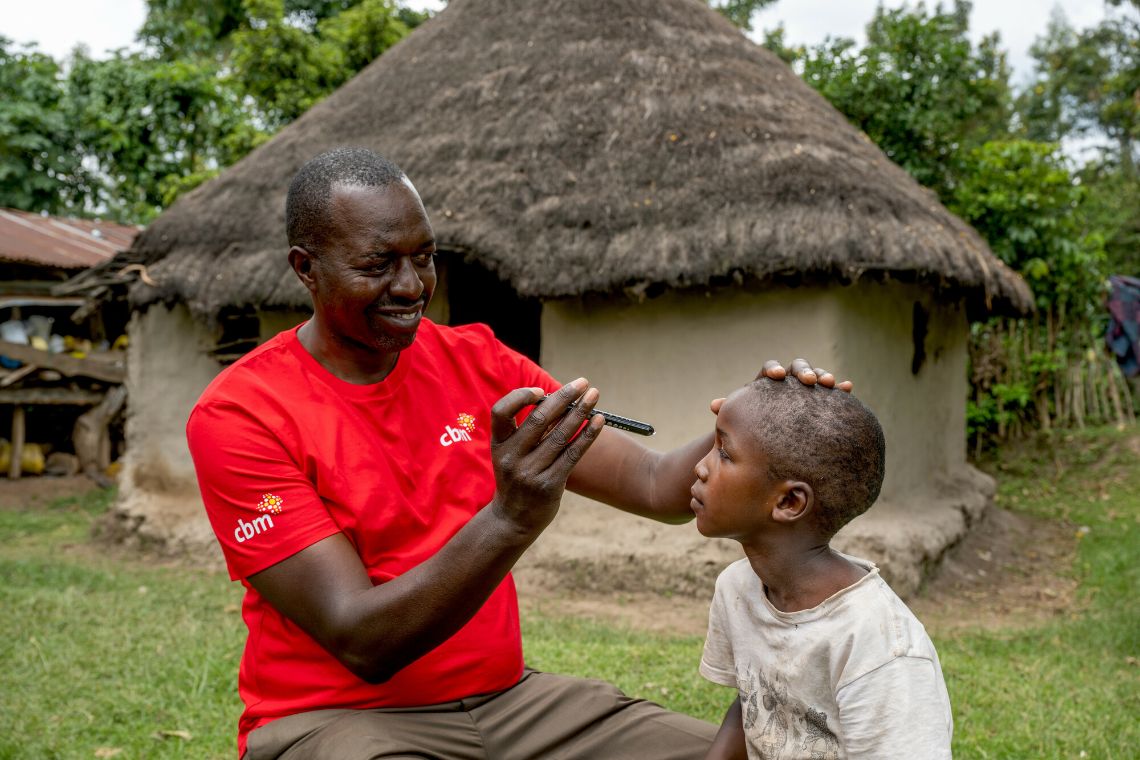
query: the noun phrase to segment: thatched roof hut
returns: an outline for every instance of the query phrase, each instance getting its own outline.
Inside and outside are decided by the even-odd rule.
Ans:
[[[972,313],[1028,310],[1032,303],[1024,282],[995,259],[977,233],[949,212],[772,54],[756,45],[697,0],[454,0],[448,8],[222,176],[182,198],[137,239],[132,253],[145,261],[158,290],[140,286],[136,300],[175,299],[206,317],[231,304],[293,309],[309,302],[284,259],[283,199],[292,174],[315,153],[344,144],[370,147],[400,163],[420,188],[442,249],[472,256],[525,297],[556,298],[631,288],[700,286],[728,278],[852,280],[885,275],[966,294]]]
[[[293,173],[314,154],[340,145],[367,146],[402,164],[421,192],[445,256],[431,316],[509,326],[532,324],[530,349],[556,377],[586,375],[603,390],[606,407],[656,424],[664,448],[708,429],[707,400],[749,381],[764,358],[804,355],[859,382],[859,393],[877,412],[888,436],[888,473],[880,505],[850,527],[847,546],[879,560],[904,594],[985,509],[993,484],[965,464],[966,352],[969,316],[1031,309],[1025,282],[998,261],[973,230],[952,215],[772,54],[758,47],[698,0],[455,0],[442,12],[248,157],[180,200],[141,235],[125,257],[145,265],[152,284],[135,283],[128,458],[118,515],[128,531],[178,546],[213,545],[182,436],[187,412],[220,365],[205,350],[268,335],[300,317],[310,302],[285,260],[284,197]],[[532,561],[580,560],[614,535],[628,538],[622,557],[641,551],[695,559],[702,584],[723,563],[717,545],[675,528],[655,532],[644,520],[614,528],[612,510],[581,503],[563,511]]]

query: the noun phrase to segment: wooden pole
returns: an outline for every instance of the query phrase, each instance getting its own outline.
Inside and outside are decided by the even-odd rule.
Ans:
[[[1095,364],[1089,364],[1089,386],[1092,393],[1093,407],[1096,413],[1099,417],[1099,422],[1103,424],[1108,422],[1110,415],[1107,402],[1104,397],[1102,384],[1099,380],[1099,367]]]
[[[1066,424],[1067,418],[1067,409],[1064,402],[1066,395],[1064,372],[1061,370],[1053,372],[1054,414],[1056,427],[1062,427]]]
[[[1112,416],[1112,409],[1104,378],[1104,373],[1099,362],[1092,366],[1096,366],[1097,381],[1096,383],[1098,406],[1101,412],[1102,422],[1107,425],[1111,420]]]
[[[1110,365],[1106,374],[1108,390],[1117,424],[1123,426],[1127,421],[1121,399],[1116,386],[1112,371],[1113,367]]]
[[[1036,405],[1040,427],[1044,431],[1049,431],[1051,427],[1051,420],[1048,405],[1048,399],[1046,395],[1046,391],[1043,389],[1037,392]]]
[[[25,441],[25,411],[22,405],[13,405],[13,410],[11,434],[11,455],[8,473],[8,478],[14,480],[20,478],[22,469],[22,460]]]
[[[1084,430],[1085,426],[1085,413],[1084,415],[1086,401],[1084,388],[1083,387],[1080,367],[1078,366],[1072,370],[1073,383],[1072,388],[1073,399],[1072,408],[1078,429]]]
[[[1133,402],[1132,394],[1128,379],[1123,374],[1118,365],[1114,361],[1113,366],[1113,372],[1119,377],[1120,381],[1121,394],[1127,415],[1128,422],[1134,424],[1136,420],[1135,408]]]
[[[90,410],[79,416],[75,424],[73,434],[73,443],[80,465],[80,471],[104,487],[111,482],[104,475],[107,466],[110,462],[110,440],[108,430],[109,423],[119,414],[126,400],[126,386],[120,385],[109,390],[102,401]]]

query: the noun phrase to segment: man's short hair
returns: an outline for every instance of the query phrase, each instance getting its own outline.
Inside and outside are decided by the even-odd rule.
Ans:
[[[849,393],[820,386],[807,386],[790,377],[782,381],[759,379],[748,385],[753,415],[753,431],[768,460],[769,480],[799,480],[811,485],[815,495],[817,525],[828,538],[874,503],[880,493],[885,471],[885,439],[881,426],[871,410]]]
[[[286,202],[286,230],[290,246],[299,246],[315,254],[319,249],[330,212],[332,189],[335,185],[342,185],[381,188],[404,180],[404,173],[396,164],[366,148],[344,147],[323,153],[310,160],[295,174],[289,189]]]

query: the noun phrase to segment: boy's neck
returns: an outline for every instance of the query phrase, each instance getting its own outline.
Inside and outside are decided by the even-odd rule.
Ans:
[[[866,575],[867,571],[833,551],[827,542],[803,542],[798,545],[793,541],[774,538],[770,541],[742,544],[752,568],[762,581],[769,601],[778,610],[791,613],[813,608],[840,591],[852,585]]]

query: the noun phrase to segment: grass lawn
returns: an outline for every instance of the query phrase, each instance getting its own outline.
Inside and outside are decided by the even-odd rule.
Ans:
[[[955,713],[955,756],[962,758],[1140,758],[1140,437],[1133,431],[1097,430],[1063,435],[1051,445],[1026,446],[987,467],[999,478],[999,502],[1005,507],[1070,524],[1080,538],[1075,566],[1068,571],[1079,581],[1077,609],[1066,618],[1030,630],[935,637]]]
[[[234,683],[244,632],[238,611],[240,588],[221,574],[128,560],[88,543],[90,524],[109,506],[110,493],[98,492],[45,507],[0,510],[0,732],[0,758],[234,758],[234,727],[240,710]],[[956,758],[1140,758],[1140,488],[1140,438],[1106,429],[1061,438],[1052,447],[1028,446],[987,466],[1000,476],[1002,505],[1072,525],[1082,536],[1073,572],[1081,585],[1074,613],[1035,628],[935,634],[955,713]],[[608,679],[632,693],[716,722],[732,697],[728,690],[705,683],[695,672],[702,640],[621,630],[596,623],[531,615],[523,626],[528,662],[541,669]]]

